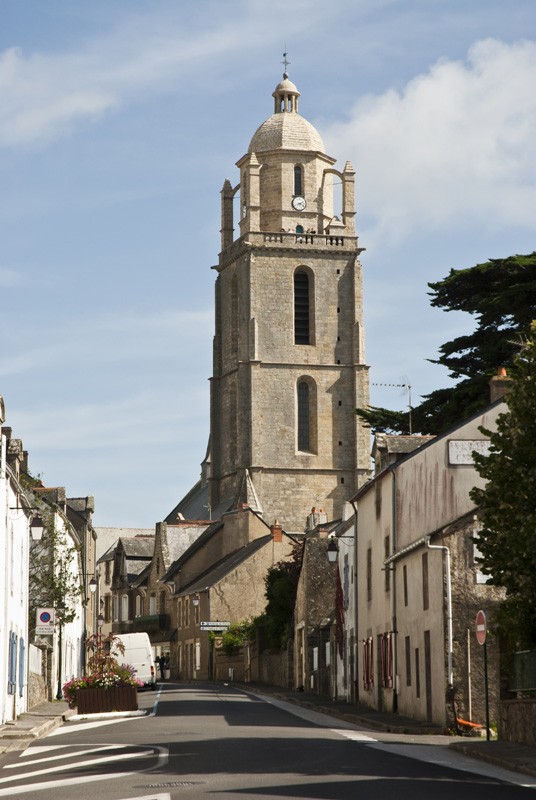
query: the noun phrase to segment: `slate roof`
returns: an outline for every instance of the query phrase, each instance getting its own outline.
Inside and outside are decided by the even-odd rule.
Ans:
[[[226,498],[215,508],[209,509],[208,483],[199,480],[164,519],[167,524],[175,524],[180,521],[205,520],[209,525],[210,521],[209,516],[214,520],[221,518],[221,515],[232,508],[233,498]]]
[[[174,561],[160,580],[164,582],[171,580],[176,573],[184,563],[208,541],[219,530],[223,527],[223,522],[220,520],[216,520],[206,529],[178,559]]]
[[[209,521],[195,521],[191,520],[167,526],[166,534],[168,554],[169,558],[167,563],[170,565],[180,557],[199,537],[211,524]]]
[[[96,543],[96,557],[98,561],[102,556],[115,546],[119,538],[125,537],[146,536],[154,536],[154,530],[145,528],[102,527],[94,527],[97,536]]]
[[[151,537],[119,537],[124,551],[126,559],[139,558],[152,558],[154,550],[154,532]]]

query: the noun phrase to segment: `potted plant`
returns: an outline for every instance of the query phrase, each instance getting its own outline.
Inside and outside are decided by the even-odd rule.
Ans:
[[[87,640],[87,646],[92,655],[88,658],[86,674],[80,678],[69,680],[63,687],[63,696],[71,708],[77,708],[79,713],[95,713],[115,711],[137,710],[137,689],[143,684],[135,676],[134,668],[127,664],[120,664],[113,652],[124,653],[124,647],[118,639],[112,635],[105,637],[97,633]]]

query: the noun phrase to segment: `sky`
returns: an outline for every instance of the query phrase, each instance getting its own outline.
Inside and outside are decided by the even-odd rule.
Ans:
[[[281,78],[283,53],[288,52],[290,77],[301,92],[300,113],[320,131],[329,155],[356,167],[357,222],[364,274],[366,336],[372,404],[405,409],[410,385],[413,405],[426,393],[451,383],[447,371],[431,362],[442,343],[474,329],[469,315],[430,308],[427,284],[457,269],[535,249],[536,182],[536,3],[524,0],[269,0],[0,0],[0,392],[6,403],[7,423],[29,452],[30,470],[49,486],[65,486],[69,497],[94,495],[96,526],[147,527],[164,518],[198,478],[209,434],[209,379],[212,366],[214,270],[220,247],[220,190],[226,177],[238,183],[237,163],[258,126],[273,113],[272,91]]]

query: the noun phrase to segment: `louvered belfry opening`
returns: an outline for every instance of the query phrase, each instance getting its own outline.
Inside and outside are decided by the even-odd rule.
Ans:
[[[310,339],[309,300],[309,278],[306,272],[302,270],[298,270],[294,276],[294,314],[295,344],[310,344]]]

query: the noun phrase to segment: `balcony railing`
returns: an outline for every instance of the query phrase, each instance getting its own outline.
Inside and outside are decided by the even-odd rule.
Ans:
[[[170,625],[170,614],[154,614],[134,617],[132,630],[135,632],[152,632],[168,630]]]

